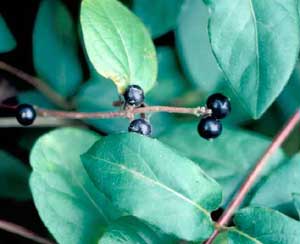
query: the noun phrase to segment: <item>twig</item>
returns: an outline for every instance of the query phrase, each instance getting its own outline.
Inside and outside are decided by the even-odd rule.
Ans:
[[[211,112],[211,110],[205,107],[187,108],[180,107],[158,106],[148,106],[146,107],[134,108],[126,109],[121,111],[113,112],[89,112],[91,113],[83,112],[74,112],[60,111],[44,109],[36,107],[36,111],[39,116],[46,117],[55,117],[64,118],[81,119],[94,118],[105,119],[110,118],[123,117],[131,119],[135,114],[142,114],[154,112],[165,112],[170,113],[189,114],[197,116],[209,115]]]
[[[4,71],[8,72],[25,81],[31,85],[33,86],[47,97],[56,105],[64,109],[68,109],[72,108],[71,104],[70,104],[60,95],[56,92],[42,80],[36,77],[30,75],[2,61],[0,61],[0,69]]]
[[[23,237],[34,241],[41,244],[54,244],[54,242],[51,242],[51,241],[39,236],[31,231],[23,227],[10,222],[4,220],[0,220],[0,229],[4,230],[8,232],[16,234]]]
[[[298,109],[295,113],[280,132],[276,136],[273,140],[271,144],[267,149],[262,156],[239,189],[235,196],[216,224],[220,228],[216,228],[214,232],[211,236],[205,243],[207,244],[211,244],[216,237],[219,233],[220,229],[228,224],[235,211],[237,210],[243,201],[246,195],[263,169],[266,164],[267,164],[269,159],[272,155],[282,144],[300,121],[300,112]]]

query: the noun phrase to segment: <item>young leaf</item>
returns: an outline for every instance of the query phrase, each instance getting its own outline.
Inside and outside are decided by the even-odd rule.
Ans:
[[[219,79],[221,76],[221,72],[213,55],[209,41],[207,28],[208,16],[208,9],[201,0],[185,0],[178,21],[178,26],[176,30],[176,45],[179,52],[180,61],[188,78],[199,88],[204,91],[210,92],[215,89],[219,84]]]
[[[30,170],[16,158],[4,151],[0,150],[0,197],[17,199],[20,200],[26,200],[31,198],[31,196],[28,182],[29,178]]]
[[[299,191],[300,183],[300,155],[298,154],[292,158],[289,162],[286,162],[280,167],[276,170],[262,183],[260,187],[256,192],[251,200],[250,204],[273,208],[291,216],[297,216],[297,213],[294,208],[292,194]]]
[[[128,244],[132,243],[137,244],[156,244],[158,243],[171,244],[173,240],[165,236],[154,230],[136,218],[130,216],[126,216],[119,219],[115,222],[110,225],[107,230],[103,235],[98,244]]]
[[[293,193],[293,198],[295,207],[298,213],[298,217],[300,217],[300,194],[298,193]]]
[[[149,30],[153,38],[156,38],[175,28],[177,23],[177,18],[180,11],[183,0],[150,0],[152,1],[146,0],[134,0],[132,8],[134,12],[137,16],[141,18],[144,23]]]
[[[16,47],[16,43],[15,39],[8,28],[8,27],[6,24],[4,19],[0,13],[0,53],[6,52],[10,51]]]
[[[248,234],[263,243],[282,244],[294,244],[300,242],[300,224],[299,222],[284,215],[274,210],[265,208],[255,207],[251,207],[242,210],[237,213],[234,218],[234,221],[237,227],[242,231]]]
[[[227,230],[220,233],[213,242],[213,244],[263,244],[263,243],[252,237],[242,232],[235,228],[231,228],[233,227],[227,229]]]
[[[204,240],[212,233],[214,226],[210,216],[210,212],[218,207],[221,201],[221,190],[218,184],[214,180],[210,178],[195,164],[191,161],[177,154],[171,149],[157,140],[153,139],[133,133],[108,136],[104,138],[93,146],[87,153],[82,156],[82,160],[87,171],[96,186],[110,198],[114,205],[141,219],[159,228],[165,233],[174,235],[181,239],[197,241]]]
[[[257,134],[234,128],[229,128],[225,127],[220,137],[211,142],[208,142],[200,137],[197,132],[197,123],[193,122],[191,123],[182,123],[175,127],[171,128],[160,136],[160,140],[172,146],[181,152],[186,156],[200,165],[204,170],[207,173],[221,184],[223,188],[223,205],[226,205],[238,187],[245,178],[256,162],[271,142],[267,139]],[[280,150],[272,156],[267,168],[263,172],[262,176],[266,175],[280,163],[284,158],[283,152]]]
[[[112,207],[111,204],[102,193],[98,191],[90,180],[80,161],[80,154],[84,153],[94,142],[100,139],[98,135],[92,132],[85,130],[73,128],[66,128],[53,131],[39,138],[32,150],[30,159],[33,170],[30,181],[30,184],[33,195],[34,201],[42,220],[59,243],[97,243],[107,225],[114,219],[120,216],[119,211]]]
[[[77,33],[71,16],[67,9],[60,0],[43,0],[40,5],[36,19],[33,35],[33,59],[35,68],[39,76],[44,80],[55,90],[63,96],[69,96],[73,94],[83,78],[82,70],[77,51],[78,47],[77,38]]]
[[[116,0],[84,0],[81,9],[81,22],[85,46],[89,57],[96,70],[103,76],[112,80],[117,86],[119,93],[123,93],[129,84],[133,84],[141,86],[145,93],[149,91],[155,83],[157,74],[157,65],[155,49],[150,36],[146,29],[138,18],[131,13],[126,7]]]
[[[250,1],[228,0],[221,1],[213,0],[206,0],[207,3],[211,10],[211,14],[209,26],[209,32],[212,47],[218,62],[230,84],[239,96],[241,102],[253,118],[259,118],[280,93],[287,82],[292,72],[298,56],[300,35],[299,30],[299,21],[297,5],[297,0],[248,0]]]

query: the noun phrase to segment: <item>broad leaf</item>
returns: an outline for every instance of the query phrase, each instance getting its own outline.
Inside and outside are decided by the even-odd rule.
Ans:
[[[201,0],[185,0],[182,9],[178,22],[178,26],[176,30],[176,45],[179,52],[180,61],[188,78],[198,87],[202,90],[210,92],[218,86],[220,82],[221,72],[213,55],[209,41],[207,28],[208,16],[208,9]]]
[[[0,150],[0,197],[17,199],[20,200],[25,200],[30,199],[31,196],[28,182],[29,178],[30,171],[28,167],[27,167],[21,162],[16,158],[4,151]]]
[[[57,107],[49,101],[45,96],[38,91],[36,90],[29,90],[27,91],[23,91],[18,93],[18,101],[21,103],[25,103],[35,105],[42,108],[53,109],[54,109]]]
[[[289,162],[286,162],[269,176],[256,192],[251,200],[250,205],[258,205],[273,208],[283,212],[284,213],[293,216],[297,216],[297,213],[294,207],[293,202],[292,194],[299,191],[300,187],[300,155],[298,154],[292,158]]]
[[[135,84],[141,86],[145,92],[149,91],[155,83],[157,74],[157,65],[155,49],[150,36],[140,20],[129,11],[126,7],[116,0],[84,0],[81,9],[81,22],[85,46],[89,58],[97,71],[103,76],[112,80],[117,86],[119,93],[123,93],[126,88],[129,84]]]
[[[257,239],[262,243],[283,244],[294,244],[300,242],[300,222],[290,218],[274,210],[265,208],[255,207],[251,207],[242,210],[237,213],[234,218],[234,221],[237,227],[242,231]]]
[[[211,12],[209,27],[210,38],[212,47],[218,62],[230,84],[239,96],[241,102],[253,118],[259,118],[263,113],[280,93],[287,82],[292,72],[298,56],[300,35],[299,30],[299,21],[297,5],[297,0],[251,0],[247,1],[231,0],[225,0],[221,1],[213,0],[206,0]]]
[[[213,244],[261,244],[263,243],[254,238],[242,232],[235,228],[231,228],[233,227],[227,229],[227,230],[220,233],[213,242]]]
[[[16,47],[16,43],[15,39],[11,33],[7,25],[6,24],[4,19],[0,13],[0,53],[6,52],[10,51]]]
[[[300,194],[298,193],[294,193],[293,196],[294,204],[296,209],[298,213],[298,217],[300,217]]]
[[[163,244],[173,243],[172,240],[156,231],[152,228],[146,225],[146,224],[135,218],[130,216],[126,216],[119,219],[115,222],[110,225],[107,230],[103,235],[98,244],[150,244],[165,243]]]
[[[220,137],[211,142],[208,142],[199,136],[197,132],[197,123],[194,122],[190,123],[183,123],[170,129],[161,135],[160,140],[172,146],[197,163],[212,177],[218,181],[223,186],[223,205],[226,205],[238,187],[243,181],[244,179],[271,142],[271,141],[257,134],[238,129],[239,128],[229,128],[225,127]],[[267,168],[264,171],[262,176],[264,176],[278,165],[284,158],[284,156],[281,149],[272,156]]]
[[[134,0],[132,8],[134,12],[137,16],[141,18],[144,23],[149,30],[153,38],[156,38],[175,28],[177,23],[177,18],[180,11],[183,0],[150,0],[152,1],[146,0]]]
[[[30,181],[30,184],[35,204],[42,220],[59,243],[97,243],[106,227],[111,221],[119,216],[119,212],[111,206],[110,202],[106,199],[102,193],[98,191],[90,180],[80,161],[80,154],[84,153],[94,142],[100,139],[95,133],[85,130],[73,128],[65,128],[52,131],[39,138],[32,150],[30,159],[33,170]]]
[[[96,186],[110,198],[114,205],[145,221],[159,228],[165,233],[174,235],[181,239],[198,241],[207,239],[214,229],[214,225],[210,217],[210,212],[218,207],[221,201],[221,191],[219,186],[214,180],[210,178],[195,164],[191,161],[179,155],[171,149],[157,140],[153,139],[133,133],[108,136],[104,138],[93,146],[87,153],[82,156],[82,160],[87,171]]]
[[[44,80],[55,90],[63,96],[68,96],[73,95],[77,87],[83,78],[81,66],[77,51],[78,47],[77,38],[77,33],[71,16],[67,9],[60,0],[43,0],[39,8],[34,28],[33,37],[33,56],[34,66],[39,76]]]

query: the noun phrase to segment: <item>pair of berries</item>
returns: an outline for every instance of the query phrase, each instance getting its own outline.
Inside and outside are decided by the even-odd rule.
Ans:
[[[217,93],[212,95],[208,98],[206,103],[206,107],[212,111],[211,115],[203,118],[199,123],[198,126],[198,132],[200,136],[208,140],[213,139],[217,137],[221,134],[222,130],[222,125],[220,119],[222,119],[226,117],[231,111],[231,105],[229,99],[225,96],[219,93]]]

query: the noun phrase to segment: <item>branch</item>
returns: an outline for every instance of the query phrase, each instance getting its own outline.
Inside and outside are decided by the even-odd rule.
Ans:
[[[0,220],[0,229],[4,230],[8,232],[16,234],[23,237],[34,241],[41,244],[54,244],[54,243],[44,238],[39,236],[31,231],[21,226],[17,225],[13,223],[8,222],[4,220]]]
[[[228,224],[235,211],[237,210],[243,201],[246,195],[247,194],[266,164],[267,164],[270,158],[273,154],[282,144],[290,134],[300,121],[300,110],[297,110],[284,127],[276,136],[271,144],[267,149],[262,156],[239,189],[235,196],[216,224],[219,228],[215,229],[214,233],[212,235],[206,242],[206,244],[211,244],[216,237],[219,233],[220,229]]]
[[[30,75],[2,61],[0,61],[0,69],[12,74],[21,79],[25,81],[34,87],[47,97],[56,105],[64,109],[69,109],[73,107],[66,101],[66,100],[43,81],[40,79],[36,77]]]

